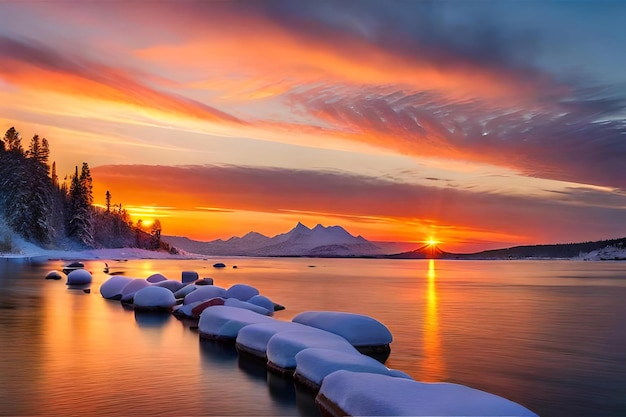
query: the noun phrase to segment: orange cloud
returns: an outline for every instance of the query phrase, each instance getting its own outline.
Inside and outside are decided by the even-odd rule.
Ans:
[[[96,201],[109,189],[116,200],[132,206],[167,204],[176,208],[168,219],[181,226],[185,223],[184,216],[176,215],[176,210],[196,213],[192,222],[188,221],[185,227],[189,229],[192,223],[200,228],[198,219],[205,218],[207,235],[218,233],[222,236],[228,232],[221,223],[207,220],[213,218],[231,218],[228,213],[209,213],[203,207],[221,208],[237,213],[249,212],[246,222],[251,225],[260,212],[289,219],[289,223],[304,216],[311,219],[344,219],[354,226],[353,233],[369,230],[374,236],[395,240],[420,240],[429,235],[435,235],[439,241],[460,243],[469,241],[548,242],[556,235],[568,242],[588,238],[592,235],[613,236],[615,226],[621,224],[623,197],[614,201],[611,206],[600,207],[583,204],[585,200],[593,201],[592,192],[586,190],[579,201],[574,203],[556,197],[551,200],[478,193],[460,189],[419,186],[367,177],[328,172],[246,167],[191,166],[183,167],[150,166],[101,166],[92,169]],[[575,199],[577,191],[573,189],[570,197]]]

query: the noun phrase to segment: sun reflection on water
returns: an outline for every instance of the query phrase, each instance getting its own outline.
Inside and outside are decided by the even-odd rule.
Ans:
[[[435,259],[430,259],[428,264],[426,297],[424,321],[424,332],[423,336],[424,346],[424,354],[422,378],[426,381],[440,381],[445,380],[447,374],[445,361],[443,355],[439,326],[438,299],[436,280],[436,276]]]

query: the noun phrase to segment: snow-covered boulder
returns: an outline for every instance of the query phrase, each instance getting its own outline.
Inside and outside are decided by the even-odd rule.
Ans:
[[[183,303],[186,304],[192,303],[198,301],[203,301],[218,297],[226,298],[226,291],[223,287],[214,286],[208,285],[210,286],[204,286],[196,287],[196,289],[184,297]]]
[[[151,275],[145,280],[151,283],[158,283],[162,281],[166,281],[167,279],[166,277],[159,273],[156,273]]]
[[[485,416],[538,417],[535,413],[518,404],[499,396],[465,386],[451,383],[424,383],[402,378],[398,378],[386,375],[340,370],[325,376],[320,391],[316,398],[316,402],[324,415],[337,416],[359,416]]]
[[[275,307],[275,303],[274,303],[268,298],[262,295],[256,295],[247,300],[248,303],[251,303],[262,307],[266,309],[271,312],[274,312]]]
[[[259,294],[258,289],[252,286],[245,284],[233,284],[226,292],[226,298],[234,298],[238,299],[242,301],[247,301],[251,298]]]
[[[329,311],[307,311],[299,314],[292,319],[292,321],[325,330],[340,335],[346,339],[362,353],[369,355],[384,363],[390,354],[390,349],[389,345],[393,339],[391,332],[380,322],[368,316],[354,313]]]
[[[224,303],[224,305],[234,307],[246,309],[253,311],[259,314],[264,314],[262,315],[271,316],[274,310],[270,311],[263,307],[244,301],[242,301],[236,298],[227,298]]]
[[[294,376],[295,381],[307,388],[315,393],[319,390],[323,380],[326,376],[338,370],[348,370],[356,372],[364,372],[380,374],[409,379],[412,379],[409,375],[401,371],[390,369],[385,366],[378,361],[370,357],[357,352],[350,352],[321,348],[307,348],[297,353],[295,357],[296,363],[296,370]]]
[[[138,290],[135,294],[133,302],[136,309],[169,309],[176,304],[176,300],[172,292],[166,288],[155,286],[149,286]]]
[[[175,298],[183,298],[190,293],[198,288],[193,284],[185,284],[183,287],[176,291],[174,293]]]
[[[238,351],[249,354],[253,356],[266,361],[267,359],[266,351],[269,340],[277,333],[285,331],[304,331],[323,332],[318,329],[296,323],[286,321],[272,320],[274,321],[248,325],[242,328],[238,333],[236,340],[236,347]]]
[[[100,292],[103,297],[107,299],[113,299],[117,300],[121,299],[122,293],[123,288],[132,280],[132,278],[121,276],[112,276],[103,283],[100,287]]]
[[[200,337],[211,339],[235,340],[240,329],[248,325],[258,323],[273,321],[274,319],[267,316],[256,313],[250,310],[233,307],[223,306],[214,306],[204,310],[201,314],[198,325]]]
[[[92,282],[92,276],[90,272],[84,269],[76,269],[72,271],[67,275],[67,285],[83,285],[88,284]]]
[[[206,278],[199,279],[194,282],[196,286],[197,285],[214,285],[214,281],[213,278],[208,277],[204,277]]]
[[[193,319],[199,319],[200,316],[205,309],[213,306],[224,305],[225,303],[225,299],[220,297],[216,297],[211,299],[199,302],[192,308],[191,313]]]
[[[144,279],[135,278],[130,281],[121,291],[121,298],[120,298],[122,302],[132,302],[134,296],[137,291],[141,289],[152,285]]]
[[[196,301],[196,302],[188,304],[178,304],[174,306],[173,305],[172,311],[175,316],[181,318],[193,318],[193,316],[192,312],[193,308],[202,303],[204,302],[200,301]]]
[[[160,281],[152,285],[156,286],[166,288],[170,290],[173,293],[179,290],[184,287],[184,284],[178,281],[165,279],[167,280]]]
[[[48,274],[46,274],[45,279],[47,279],[60,280],[62,277],[61,273],[55,270],[48,272]]]
[[[350,353],[357,354],[359,353],[347,340],[340,336],[333,333],[322,331],[296,330],[298,331],[289,331],[279,332],[272,336],[268,342],[266,350],[268,361],[268,369],[276,373],[287,376],[291,375],[296,367],[296,362],[295,357],[297,353],[305,349],[315,347],[339,350]]]
[[[189,283],[197,280],[199,276],[197,272],[193,271],[182,271],[182,283]]]

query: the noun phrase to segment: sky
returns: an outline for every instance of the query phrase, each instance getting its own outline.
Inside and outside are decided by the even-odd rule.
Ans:
[[[319,0],[315,1],[105,0],[0,1],[0,130],[16,126],[26,146],[34,133],[47,138],[61,179],[86,161],[93,175],[95,203],[102,205],[109,189],[113,204],[120,204],[145,224],[159,218],[165,235],[182,235],[199,240],[224,239],[254,231],[270,236],[290,230],[299,220],[306,225],[339,225],[372,241],[422,242],[434,238],[443,250],[469,252],[526,244],[578,242],[626,236],[626,35],[626,1],[517,1]]]

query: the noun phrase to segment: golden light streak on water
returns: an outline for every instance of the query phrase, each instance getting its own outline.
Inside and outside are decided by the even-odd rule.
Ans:
[[[436,277],[435,259],[430,259],[428,264],[426,297],[424,321],[424,329],[423,340],[424,344],[423,377],[425,381],[442,381],[446,379],[447,373],[445,360],[443,356],[439,326],[438,298],[436,282]]]

